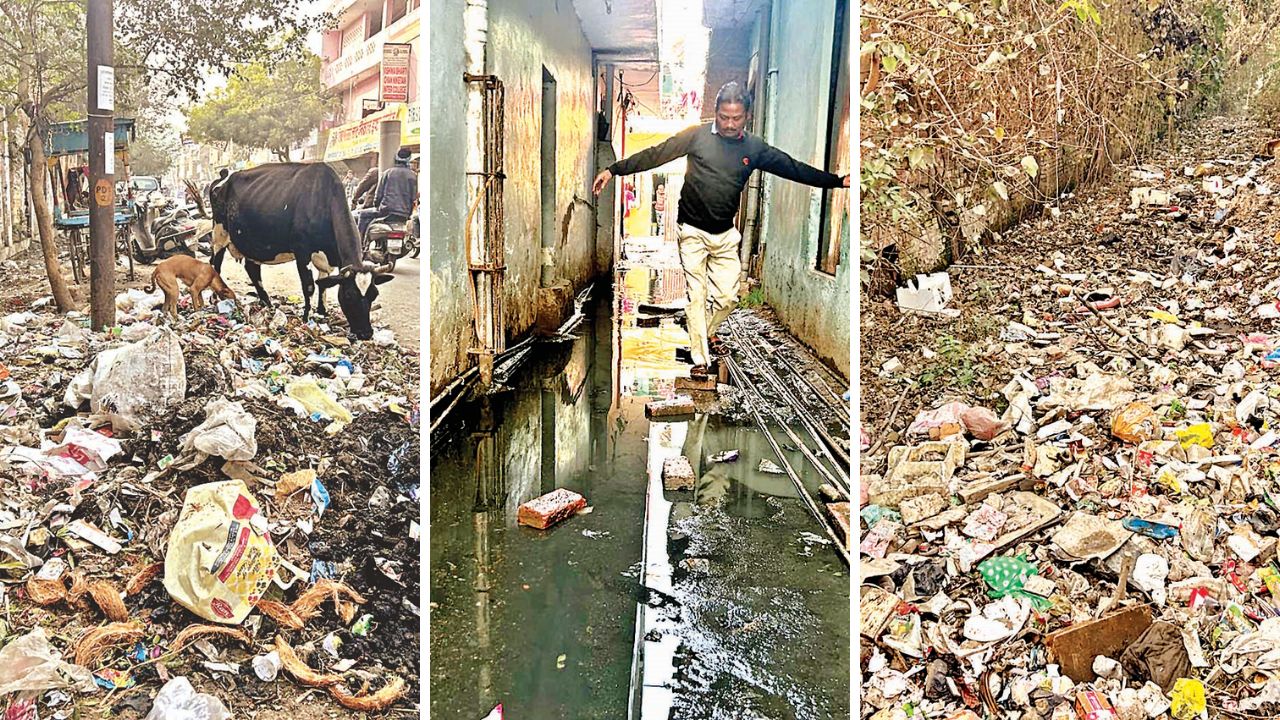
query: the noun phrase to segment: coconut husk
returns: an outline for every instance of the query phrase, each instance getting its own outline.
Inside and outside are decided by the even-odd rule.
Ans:
[[[113,584],[105,580],[95,580],[87,584],[87,592],[106,617],[113,622],[123,622],[128,620],[129,613],[121,598],[120,594]]]
[[[405,695],[405,681],[397,676],[392,676],[389,682],[382,688],[376,692],[368,695],[351,695],[341,683],[329,687],[329,692],[339,704],[348,709],[359,711],[379,711],[388,707]]]
[[[71,582],[66,597],[69,604],[80,609],[88,609],[89,605],[85,597],[89,592],[88,586],[89,584],[81,570],[76,570],[71,573]]]
[[[75,664],[91,668],[106,651],[115,646],[133,643],[143,638],[144,631],[141,625],[135,622],[114,622],[107,625],[94,628],[86,632],[77,643],[74,649]]]
[[[313,687],[331,687],[342,681],[341,675],[319,673],[307,666],[297,655],[295,651],[282,636],[277,636],[275,640],[275,648],[281,661],[282,667],[302,685]]]
[[[202,624],[189,626],[177,635],[170,647],[170,652],[175,653],[179,652],[198,637],[213,635],[231,638],[248,647],[252,647],[252,638],[244,631],[240,629],[215,626]]]
[[[327,579],[322,579],[302,594],[291,606],[292,610],[305,621],[310,619],[316,615],[317,609],[327,599],[332,598],[339,614],[349,616],[343,618],[344,622],[350,622],[349,617],[354,617],[355,607],[348,605],[344,608],[344,603],[342,599],[344,595],[356,604],[364,604],[368,601],[353,589],[342,583]]]
[[[49,606],[65,600],[67,596],[67,589],[65,581],[61,578],[54,580],[43,580],[32,577],[25,586],[28,597],[33,603],[42,606]]]
[[[140,592],[155,578],[163,572],[164,567],[163,563],[152,563],[141,570],[132,577],[125,586],[125,596],[131,596]]]
[[[260,600],[256,603],[256,607],[282,627],[299,630],[305,626],[305,620],[296,613],[288,606],[278,602],[264,600]]]

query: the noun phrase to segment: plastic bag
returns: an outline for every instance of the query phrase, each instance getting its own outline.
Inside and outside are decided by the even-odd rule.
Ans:
[[[268,530],[268,523],[257,502],[242,482],[237,480],[204,484],[190,488],[185,497],[181,513],[171,534],[165,558],[164,586],[174,600],[203,618],[223,624],[238,624],[248,615],[274,576],[279,558]]]
[[[318,414],[322,417],[335,421],[326,429],[330,432],[335,432],[353,420],[351,413],[331,398],[325,390],[314,380],[307,380],[301,379],[290,382],[286,387],[286,394],[304,407],[308,414]]]
[[[197,693],[186,677],[174,677],[163,686],[154,701],[146,720],[230,720],[232,715],[219,699],[207,694]]]
[[[1171,714],[1178,720],[1189,720],[1201,715],[1206,709],[1205,688],[1199,680],[1188,678],[1180,678],[1175,682],[1171,695],[1172,699]]]
[[[209,456],[217,456],[230,461],[245,461],[253,459],[257,454],[256,431],[256,419],[246,411],[241,403],[229,401],[224,398],[214,398],[205,408],[206,420],[194,428],[182,438],[179,456],[175,462],[176,469],[189,469],[201,463]]]
[[[1128,405],[1115,414],[1112,420],[1112,434],[1121,440],[1136,444],[1157,438],[1160,424],[1153,409],[1145,403],[1135,402]]]
[[[989,597],[998,599],[1006,597],[1025,598],[1031,601],[1036,607],[1041,608],[1048,606],[1048,601],[1024,590],[1024,584],[1030,576],[1040,574],[1035,564],[1027,562],[1023,556],[1016,557],[993,557],[978,564],[978,571],[991,589],[987,593]]]
[[[1214,436],[1212,428],[1209,423],[1198,423],[1189,426],[1184,429],[1176,431],[1176,436],[1181,442],[1182,448],[1187,448],[1193,445],[1199,445],[1206,448],[1212,448],[1214,444]]]
[[[86,668],[62,661],[50,645],[43,629],[38,626],[29,633],[11,642],[0,649],[0,697],[16,692],[38,692],[61,688],[73,688],[81,692],[96,692],[96,686],[92,673]]]
[[[159,414],[186,396],[186,371],[184,358],[178,335],[167,328],[160,328],[141,341],[101,352],[69,385],[64,396],[64,404],[77,409],[87,398],[92,412],[113,415],[113,426],[135,430],[145,419]]]

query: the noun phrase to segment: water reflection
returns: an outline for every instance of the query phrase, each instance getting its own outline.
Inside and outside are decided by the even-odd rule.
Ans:
[[[653,643],[645,639],[663,618],[646,613],[643,585],[670,594],[682,592],[669,566],[659,573],[656,557],[667,560],[667,526],[688,525],[722,514],[755,525],[736,530],[753,538],[736,573],[750,579],[752,567],[768,567],[766,585],[786,575],[799,591],[847,607],[847,597],[821,589],[802,590],[813,570],[791,565],[797,531],[808,519],[798,508],[786,522],[778,521],[778,504],[796,496],[788,477],[760,471],[760,459],[776,457],[756,428],[731,425],[705,414],[679,423],[647,422],[643,407],[648,399],[673,396],[675,379],[687,374],[688,363],[678,356],[688,337],[678,319],[684,306],[684,285],[673,242],[656,239],[629,239],[612,287],[589,307],[572,340],[540,344],[507,390],[460,407],[432,439],[431,510],[431,712],[438,717],[481,718],[500,702],[511,717],[626,718],[642,671],[644,690],[665,693],[664,704],[679,707],[679,692],[722,709],[735,707],[735,697],[708,695],[660,677],[661,657],[726,640],[698,628],[720,608],[766,615],[777,589],[761,593],[684,618],[685,629],[670,624]],[[518,505],[561,486],[584,495],[592,509],[546,532],[516,525]],[[698,479],[692,493],[650,494],[663,458],[681,454],[690,458]],[[737,462],[712,462],[711,456],[727,448],[739,451]],[[643,647],[644,667],[631,665],[637,642]],[[760,666],[786,666],[783,660],[761,655]],[[705,538],[694,542],[711,543],[718,533],[709,519]],[[797,452],[787,456],[797,468],[807,466]],[[809,644],[828,638],[796,632]],[[834,642],[847,645],[847,629]],[[714,592],[737,594],[717,585]]]

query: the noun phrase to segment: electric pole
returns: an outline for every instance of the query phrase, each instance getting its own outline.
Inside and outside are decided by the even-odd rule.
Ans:
[[[113,52],[113,0],[88,0],[87,19],[88,111],[87,125],[89,156],[89,176],[92,199],[89,204],[89,245],[92,329],[97,332],[115,325],[115,275],[116,255],[114,245],[115,167],[114,81]]]

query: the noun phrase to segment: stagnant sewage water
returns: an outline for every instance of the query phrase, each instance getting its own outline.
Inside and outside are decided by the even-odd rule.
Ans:
[[[479,720],[500,702],[508,718],[632,718],[817,719],[849,717],[849,569],[826,542],[787,477],[758,471],[761,458],[777,459],[759,431],[703,414],[688,422],[649,422],[643,413],[646,401],[672,395],[674,378],[687,374],[687,366],[675,360],[675,347],[687,343],[685,332],[669,317],[647,328],[636,324],[640,304],[667,301],[684,291],[671,266],[622,268],[614,280],[617,293],[588,305],[575,339],[543,343],[505,391],[460,407],[432,437],[431,510],[431,717]],[[583,494],[592,510],[543,532],[516,525],[517,506],[559,486]],[[699,480],[694,491],[664,492],[658,474],[664,457],[689,455]],[[741,452],[734,463],[711,463],[708,457],[729,448]],[[813,473],[799,453],[787,453],[794,467]],[[819,482],[807,474],[803,482],[814,492]]]

